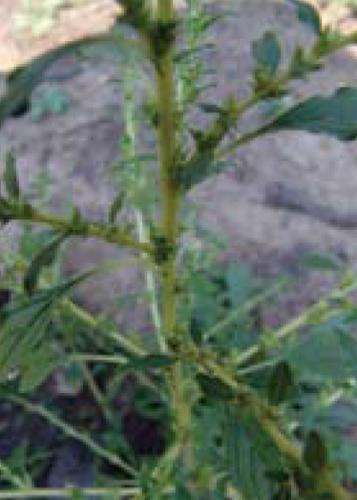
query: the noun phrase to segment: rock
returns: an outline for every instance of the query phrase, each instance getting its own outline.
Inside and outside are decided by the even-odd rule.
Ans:
[[[93,486],[93,479],[94,473],[92,460],[88,451],[80,445],[73,441],[67,441],[58,451],[55,457],[48,474],[45,486],[49,488],[74,487],[84,488]],[[63,498],[65,497],[58,497],[59,500]]]
[[[296,132],[285,132],[263,137],[239,150],[232,158],[232,168],[225,173],[208,180],[193,190],[189,197],[199,206],[200,220],[205,226],[222,234],[229,245],[224,258],[244,260],[260,273],[271,275],[285,270],[296,254],[296,249],[306,248],[326,252],[341,248],[355,268],[357,263],[357,246],[355,223],[357,199],[356,143],[343,144],[331,138]],[[25,189],[43,164],[48,166],[53,182],[50,188],[52,210],[66,210],[70,200],[74,200],[86,216],[98,220],[104,219],[114,191],[108,171],[118,152],[118,141],[123,129],[120,116],[122,97],[120,90],[109,81],[118,75],[116,66],[107,62],[91,63],[81,62],[80,71],[69,80],[60,82],[60,86],[69,96],[73,105],[65,115],[47,118],[40,123],[33,123],[29,115],[8,120],[0,135],[0,156],[11,146],[17,154],[21,181]],[[208,90],[204,100],[222,100],[230,93],[240,98],[248,97],[250,91],[252,62],[250,52],[251,42],[268,30],[276,30],[282,40],[285,62],[297,43],[312,43],[311,34],[296,21],[294,9],[286,3],[271,0],[227,1],[222,9],[234,11],[236,15],[222,19],[210,32],[210,41],[219,42],[217,48],[205,57],[209,67],[216,71],[218,85]],[[81,287],[78,298],[95,312],[102,311],[109,313],[118,323],[131,329],[150,330],[150,322],[141,298],[134,293],[143,286],[142,274],[133,266],[126,270],[105,275]],[[338,86],[357,81],[357,63],[350,52],[342,51],[332,57],[327,68],[313,76],[309,81],[293,85],[295,94],[301,97],[319,92],[330,93]],[[69,272],[77,272],[107,259],[126,257],[127,252],[92,240],[73,240],[67,249],[65,269]],[[279,210],[267,201],[267,194],[272,185],[283,185],[303,197],[295,210]],[[297,304],[315,299],[331,282],[313,286],[305,280],[295,298]],[[16,232],[13,226],[0,234],[0,248],[12,247],[14,239],[7,236]],[[240,131],[255,125],[260,118],[257,112],[248,114],[242,123]],[[118,297],[132,293],[129,306],[118,308],[116,304]],[[145,78],[140,78],[138,93],[145,85]]]

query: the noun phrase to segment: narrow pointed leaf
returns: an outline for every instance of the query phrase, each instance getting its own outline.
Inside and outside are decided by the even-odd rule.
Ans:
[[[292,372],[290,367],[288,363],[282,361],[276,365],[271,375],[268,386],[268,395],[269,399],[272,404],[277,405],[283,402],[288,399],[291,395],[294,387],[294,381]]]
[[[18,199],[20,195],[20,191],[17,173],[16,168],[16,159],[13,153],[10,151],[6,154],[5,163],[4,181],[7,193],[9,197],[13,198]]]
[[[120,212],[123,206],[124,200],[124,194],[121,192],[119,192],[113,201],[109,211],[108,218],[108,222],[111,224],[115,224],[118,213]]]
[[[316,431],[311,431],[307,437],[303,453],[303,457],[304,461],[309,468],[314,472],[318,472],[327,466],[328,462],[327,450],[324,442],[320,434]]]
[[[62,234],[54,238],[49,244],[44,247],[36,254],[31,263],[25,275],[24,280],[24,288],[26,292],[30,295],[32,295],[35,289],[41,272],[43,268],[52,265],[56,257],[59,247],[66,237],[67,236]]]

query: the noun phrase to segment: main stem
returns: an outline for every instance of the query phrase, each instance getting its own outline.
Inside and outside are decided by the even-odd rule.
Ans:
[[[173,51],[171,46],[161,58],[158,65],[156,74],[159,117],[160,186],[161,196],[161,230],[169,250],[166,261],[160,266],[161,290],[161,317],[162,336],[169,342],[177,333],[177,290],[176,250],[178,235],[178,216],[180,201],[179,192],[173,181],[173,171],[175,167],[176,137],[176,105]],[[180,363],[176,363],[170,370],[168,380],[172,403],[176,421],[176,440],[184,447],[188,440],[190,425],[190,411],[186,401],[183,384],[182,367]],[[157,13],[159,22],[170,23],[174,18],[174,11],[173,0],[159,0]]]
[[[161,230],[168,246],[172,249],[166,261],[161,267],[162,301],[162,328],[164,336],[168,338],[173,336],[176,324],[176,302],[175,291],[176,285],[175,248],[177,243],[179,198],[177,190],[172,181],[172,172],[174,165],[176,135],[175,126],[175,89],[173,55],[170,48],[163,56],[157,69],[157,84],[159,115],[159,135],[161,199]],[[158,11],[158,19],[164,23],[172,21],[174,13],[172,0],[159,0]]]

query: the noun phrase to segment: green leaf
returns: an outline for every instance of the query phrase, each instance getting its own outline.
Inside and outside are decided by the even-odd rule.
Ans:
[[[319,61],[317,57],[312,57],[305,49],[301,47],[297,47],[292,57],[289,68],[289,72],[292,78],[298,78],[302,79],[310,72],[314,72],[319,70],[323,68],[323,64]]]
[[[303,263],[305,267],[311,268],[315,270],[326,271],[334,271],[332,272],[340,271],[342,267],[342,263],[334,256],[330,255],[325,255],[317,253],[311,253],[303,258]]]
[[[227,287],[228,297],[231,304],[234,308],[241,306],[250,298],[255,287],[255,282],[253,274],[248,266],[235,262],[231,262],[226,270],[225,281]]]
[[[17,173],[16,168],[16,159],[13,153],[9,151],[6,155],[5,160],[5,165],[4,180],[7,193],[11,198],[18,199],[20,196],[20,191]]]
[[[32,392],[40,386],[60,363],[61,361],[53,352],[49,352],[48,348],[44,347],[33,352],[32,353],[29,362],[22,367],[21,380],[19,390],[22,392]]]
[[[277,405],[285,401],[292,395],[292,391],[294,387],[294,380],[291,368],[290,368],[289,364],[284,361],[277,364],[274,368],[269,380],[268,387],[268,396],[269,400],[272,404]]]
[[[279,458],[274,447],[264,433],[258,429],[255,423],[251,418],[239,418],[236,411],[231,408],[227,408],[225,412],[225,419],[223,427],[224,448],[224,452],[227,470],[234,486],[241,492],[245,500],[270,500],[272,491],[275,490],[276,481],[274,487],[267,473],[272,464],[279,468]]]
[[[203,102],[204,103],[199,103],[198,106],[202,112],[209,114],[219,114],[217,115],[223,114],[224,110],[224,108],[213,103]]]
[[[63,234],[57,236],[38,252],[34,257],[28,268],[23,281],[24,286],[24,290],[30,295],[32,295],[37,285],[38,280],[41,272],[44,267],[48,267],[52,265],[56,258],[58,249],[64,240],[66,239],[67,235]]]
[[[320,35],[322,32],[322,25],[320,16],[317,10],[310,4],[304,1],[298,0],[289,0],[296,8],[298,19],[312,29],[315,34]]]
[[[282,130],[299,130],[317,134],[324,134],[332,136],[344,141],[351,141],[357,138],[357,88],[351,87],[342,87],[335,92],[332,96],[315,96],[308,99],[280,114],[269,124],[262,128],[262,134],[273,131]]]
[[[234,391],[229,387],[216,378],[207,376],[203,374],[198,374],[196,378],[203,393],[210,398],[217,400],[230,400],[234,398]]]
[[[133,396],[133,401],[135,410],[140,414],[148,418],[161,419],[168,417],[168,409],[165,402],[161,398],[159,394],[153,390],[147,387],[141,386],[136,389]]]
[[[258,40],[252,43],[252,53],[258,67],[258,68],[262,68],[268,71],[271,76],[275,75],[278,69],[281,59],[281,48],[279,42],[275,33],[271,32],[267,32]]]
[[[0,382],[7,381],[9,376],[17,373],[21,374],[23,367],[28,366],[32,363],[32,356],[37,350],[47,331],[50,321],[50,315],[48,309],[42,304],[34,304],[25,309],[19,310],[17,314],[13,316],[2,325],[0,336]]]
[[[77,206],[74,206],[72,210],[71,219],[70,223],[72,228],[75,230],[79,228],[81,226],[82,222],[82,216],[80,210]]]
[[[108,222],[111,224],[115,224],[118,213],[120,212],[123,206],[124,200],[124,194],[121,192],[119,192],[113,201],[110,208],[108,216]]]
[[[23,373],[28,372],[30,364],[35,369],[36,365],[33,361],[40,349],[44,347],[43,343],[47,333],[54,330],[49,328],[52,317],[52,313],[57,303],[71,290],[85,279],[93,275],[95,271],[90,270],[73,277],[49,289],[36,293],[30,298],[26,296],[19,296],[3,308],[5,312],[4,319],[0,329],[0,382],[6,382],[11,374],[17,374],[21,377]],[[34,374],[32,378],[32,384],[39,382],[46,374],[50,368],[48,359],[36,380]],[[31,385],[30,380],[27,385]],[[24,382],[26,388],[27,382]]]
[[[193,500],[193,498],[189,491],[186,487],[182,485],[178,485],[176,488],[175,495],[173,499],[174,500]]]
[[[313,430],[308,435],[305,444],[303,453],[303,457],[304,461],[311,471],[315,472],[319,472],[328,465],[328,456],[326,447],[324,442],[322,438],[318,432]]]
[[[11,220],[13,215],[13,211],[11,206],[9,202],[5,199],[1,197],[0,198],[0,222],[1,224],[5,224]]]
[[[200,345],[202,342],[203,335],[203,331],[199,321],[198,320],[194,315],[191,319],[190,328],[189,332],[192,339],[196,345]]]
[[[189,162],[176,170],[174,177],[174,181],[183,189],[187,191],[207,178],[215,174],[218,174],[232,164],[227,161],[218,161],[214,160],[212,152],[208,150],[197,155]]]
[[[130,362],[126,365],[126,369],[135,371],[140,370],[163,368],[170,366],[176,362],[175,358],[171,356],[160,354],[150,354],[148,355],[131,358]]]
[[[303,335],[299,335],[291,339],[282,349],[281,355],[287,360],[292,367],[294,371],[298,372],[305,378],[318,382],[331,383],[341,382],[348,379],[357,377],[357,367],[356,363],[357,351],[357,342],[355,336],[345,328],[341,328],[341,318],[336,320],[336,327],[331,321],[331,324],[320,324],[311,328]]]

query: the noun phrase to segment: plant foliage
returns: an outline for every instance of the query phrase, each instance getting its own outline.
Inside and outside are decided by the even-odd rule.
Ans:
[[[0,479],[10,490],[1,489],[0,498],[25,497],[87,497],[184,500],[189,499],[291,500],[314,499],[353,500],[350,486],[356,478],[356,449],[344,440],[354,422],[357,342],[355,337],[356,305],[350,297],[357,287],[355,276],[335,256],[309,255],[304,262],[309,268],[335,273],[339,283],[334,291],[279,328],[269,329],[260,318],[260,310],[289,284],[284,279],[267,285],[239,262],[220,268],[216,258],[220,246],[216,237],[195,224],[195,214],[184,197],[190,188],[230,166],[226,156],[264,134],[295,130],[328,135],[345,142],[357,139],[357,88],[348,85],[327,96],[317,95],[295,102],[289,82],[307,78],[323,68],[329,55],[357,40],[357,34],[344,35],[323,27],[318,12],[307,2],[290,0],[298,19],[312,31],[316,39],[311,47],[298,46],[286,65],[283,61],[281,44],[276,34],[269,30],[252,43],[253,74],[251,95],[243,101],[229,95],[221,102],[205,102],[204,93],[218,77],[206,71],[203,55],[211,49],[205,38],[208,31],[223,16],[209,14],[200,0],[188,0],[188,9],[179,15],[172,0],[121,0],[122,11],[109,34],[69,44],[45,54],[8,76],[7,91],[0,101],[0,127],[31,95],[49,66],[65,54],[81,53],[125,59],[126,68],[119,83],[124,91],[124,128],[120,142],[121,156],[111,169],[115,190],[105,222],[86,220],[76,206],[69,215],[52,214],[37,206],[36,197],[21,188],[14,153],[8,153],[4,159],[0,211],[2,225],[21,221],[24,227],[18,253],[1,256],[5,268],[0,295],[0,379],[2,400],[44,419],[71,438],[87,446],[100,462],[97,481],[91,488],[37,489],[28,481],[23,450],[20,469],[11,458],[0,461]],[[95,238],[136,251],[145,284],[142,292],[133,298],[149,306],[151,335],[141,336],[119,332],[115,323],[102,315],[97,317],[75,303],[71,292],[99,269],[64,279],[60,271],[60,250],[69,237]],[[55,371],[77,388],[86,385],[107,426],[93,437],[67,422],[61,415],[24,397],[40,387],[46,391],[46,380]],[[251,108],[274,102],[277,110],[246,134],[237,134],[237,125]],[[134,442],[124,429],[135,423],[135,432],[142,418],[157,430],[150,458],[143,437]],[[154,151],[142,148],[139,139],[142,126],[149,127],[158,144]],[[129,411],[117,415],[118,396],[132,397]],[[34,183],[46,199],[46,176]],[[203,241],[202,248],[184,244],[185,237]],[[137,91],[137,79],[146,84],[143,99]],[[35,233],[34,226],[48,226],[49,231]],[[197,111],[206,117],[205,127],[196,118]],[[110,464],[109,474],[101,462]]]

